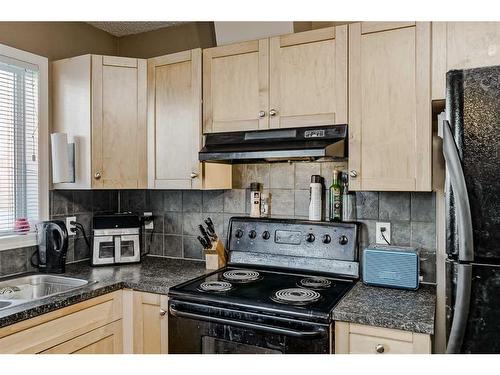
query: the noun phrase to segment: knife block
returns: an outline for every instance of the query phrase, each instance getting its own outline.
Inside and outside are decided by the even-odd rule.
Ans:
[[[225,249],[222,242],[219,238],[213,243],[212,248],[205,250],[206,265],[206,269],[212,270],[216,270],[225,266],[227,261]]]

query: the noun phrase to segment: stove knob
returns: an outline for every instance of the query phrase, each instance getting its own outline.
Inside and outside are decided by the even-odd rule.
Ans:
[[[270,234],[269,231],[264,231],[262,235],[262,237],[264,240],[268,240],[270,238]]]
[[[331,236],[327,234],[325,234],[324,236],[323,234],[322,241],[325,244],[327,244],[331,242]]]
[[[315,241],[315,237],[314,234],[310,233],[306,235],[306,241],[310,243],[314,242]]]
[[[249,237],[252,239],[255,239],[257,235],[256,231],[255,230],[251,230],[249,233]]]
[[[345,235],[341,235],[339,239],[339,244],[342,245],[346,245],[348,243],[348,239]]]
[[[237,229],[235,235],[236,238],[242,238],[243,234],[243,231],[241,229]]]

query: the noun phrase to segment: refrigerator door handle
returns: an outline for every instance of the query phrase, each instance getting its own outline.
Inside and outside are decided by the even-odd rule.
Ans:
[[[458,267],[456,296],[452,323],[446,351],[447,354],[459,353],[463,342],[468,319],[470,303],[472,275],[472,266],[468,264],[463,264],[457,263],[456,266]]]
[[[472,223],[469,200],[463,171],[457,147],[454,140],[449,122],[442,119],[440,133],[443,140],[443,153],[452,188],[453,188],[457,215],[458,235],[459,247],[458,249],[459,261],[466,262],[471,262],[474,260],[473,239],[473,230]]]

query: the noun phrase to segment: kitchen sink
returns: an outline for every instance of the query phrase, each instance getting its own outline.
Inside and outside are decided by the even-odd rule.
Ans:
[[[36,274],[0,281],[0,309],[9,307],[13,304],[17,304],[32,301],[62,293],[89,285],[89,281],[81,279],[54,275]]]

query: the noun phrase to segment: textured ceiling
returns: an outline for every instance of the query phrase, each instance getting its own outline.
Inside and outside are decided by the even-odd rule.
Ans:
[[[86,22],[95,27],[105,31],[113,35],[118,37],[150,31],[162,28],[176,25],[181,24],[186,22],[167,21],[163,22],[145,22],[139,21],[141,22],[109,21],[103,22]]]

